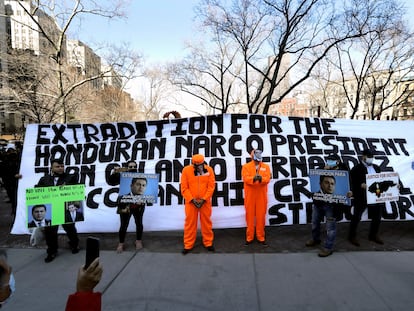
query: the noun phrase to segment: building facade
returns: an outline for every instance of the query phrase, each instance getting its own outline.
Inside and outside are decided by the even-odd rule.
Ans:
[[[400,72],[378,71],[370,74],[362,80],[352,79],[333,81],[328,82],[323,89],[310,93],[308,100],[310,104],[310,113],[312,117],[334,118],[357,119],[398,120],[414,119],[414,76],[408,72]]]
[[[72,40],[68,39],[67,42],[67,60],[70,65],[76,68],[78,74],[86,78],[96,77],[100,76],[101,72],[101,58],[88,46],[82,42],[78,40]],[[90,84],[93,89],[101,89],[103,85],[102,84],[102,79],[94,79],[90,81]]]

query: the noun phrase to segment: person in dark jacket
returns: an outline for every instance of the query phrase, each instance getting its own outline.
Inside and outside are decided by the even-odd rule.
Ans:
[[[337,233],[337,227],[336,222],[342,212],[344,209],[344,204],[338,203],[333,203],[328,201],[320,200],[316,194],[313,201],[312,212],[312,239],[306,242],[306,246],[311,247],[315,246],[321,243],[320,235],[321,227],[321,222],[325,216],[326,220],[326,238],[323,249],[318,254],[319,257],[327,257],[332,255]],[[334,174],[330,175],[320,175],[320,190],[318,194],[327,195],[327,196],[335,194],[336,180]],[[327,158],[324,170],[334,170],[349,171],[347,165],[345,165],[337,154],[330,154]],[[347,196],[348,198],[352,196],[352,192],[348,191]]]
[[[8,198],[9,198],[11,205],[11,214],[13,217],[13,221],[16,214],[17,200],[17,194],[18,180],[22,177],[19,173],[20,167],[20,155],[14,148],[9,148],[4,156],[4,160],[0,162],[0,176],[4,184],[4,188],[6,189]]]
[[[35,187],[45,187],[65,185],[73,185],[78,184],[78,176],[74,174],[66,174],[64,170],[64,165],[62,160],[57,159],[53,159],[51,162],[51,172],[40,178],[38,182]],[[54,225],[50,226],[46,226],[44,231],[47,247],[47,257],[45,258],[45,262],[48,263],[54,260],[57,255],[58,245],[58,225]],[[67,224],[63,224],[62,226],[66,233],[69,239],[69,244],[71,248],[73,254],[79,253],[79,240],[76,228],[74,223],[69,223]]]
[[[373,163],[374,158],[371,150],[365,149],[362,153],[362,157],[360,162],[352,168],[350,173],[351,177],[351,187],[354,199],[353,200],[354,211],[350,223],[348,240],[355,246],[360,246],[360,244],[356,237],[357,227],[361,219],[363,213],[368,207],[368,213],[371,217],[371,221],[369,233],[369,240],[378,244],[384,244],[383,240],[378,235],[382,214],[382,210],[385,205],[384,203],[374,204],[367,204],[366,183],[366,175],[371,174],[380,173],[380,167]]]

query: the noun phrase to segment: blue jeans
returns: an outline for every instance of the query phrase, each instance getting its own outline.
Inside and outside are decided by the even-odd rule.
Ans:
[[[320,232],[321,222],[325,216],[326,218],[326,232],[325,249],[332,250],[335,242],[336,236],[336,219],[334,216],[334,211],[332,205],[325,202],[317,206],[313,203],[312,212],[312,237],[314,241],[321,241],[320,236]]]

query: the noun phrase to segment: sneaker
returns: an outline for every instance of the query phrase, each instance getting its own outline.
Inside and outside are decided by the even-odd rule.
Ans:
[[[348,241],[355,246],[359,247],[360,245],[359,241],[355,238],[349,238]]]
[[[205,248],[210,252],[215,252],[215,247],[212,245]]]
[[[318,255],[320,257],[327,257],[331,255],[332,255],[333,251],[329,249],[324,248],[324,249],[319,252]]]
[[[384,241],[377,236],[373,238],[371,237],[370,236],[369,241],[371,241],[378,244],[383,245],[384,243]]]
[[[57,254],[55,253],[51,254],[48,254],[46,258],[44,259],[45,263],[49,263],[51,262],[56,258]]]
[[[322,242],[319,240],[315,240],[311,239],[313,240],[309,240],[304,244],[308,247],[313,247],[318,245]]]
[[[184,248],[181,253],[184,255],[188,254],[191,250],[192,249],[188,249]]]
[[[245,241],[245,242],[244,246],[248,246],[253,242],[251,241]]]

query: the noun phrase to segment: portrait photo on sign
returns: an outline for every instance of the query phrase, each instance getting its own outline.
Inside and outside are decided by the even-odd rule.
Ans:
[[[27,206],[28,224],[28,228],[32,228],[50,226],[52,225],[52,206],[51,202],[46,204],[41,204],[29,205]]]
[[[121,175],[119,190],[119,194],[118,201],[121,203],[130,203],[134,204],[149,203],[156,203],[158,195],[158,181],[159,179],[158,174],[149,174],[130,172],[122,172]]]
[[[75,222],[84,221],[83,205],[83,201],[67,201],[69,202],[65,202],[64,207],[65,219],[65,223],[70,223]]]
[[[313,194],[313,200],[324,201],[330,203],[337,203],[349,205],[351,204],[350,199],[346,196],[350,189],[349,183],[348,172],[340,170],[325,170],[311,169],[309,172],[310,183],[311,187],[311,191]]]

